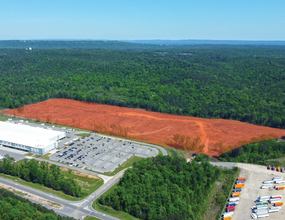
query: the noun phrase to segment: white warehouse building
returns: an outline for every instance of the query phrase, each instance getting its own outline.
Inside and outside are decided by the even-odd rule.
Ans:
[[[38,127],[33,127],[23,123],[3,122],[0,121],[0,146],[2,145],[8,147],[22,150],[37,154],[41,154],[42,155],[58,147],[58,140],[66,137],[66,133],[61,131],[57,131]]]

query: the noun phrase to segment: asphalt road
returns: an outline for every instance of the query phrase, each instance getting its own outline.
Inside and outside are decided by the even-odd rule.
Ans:
[[[101,219],[112,220],[119,219],[97,211],[92,208],[92,202],[110,188],[117,182],[118,182],[123,175],[123,171],[122,173],[111,180],[108,184],[104,185],[95,192],[83,200],[78,202],[65,200],[56,196],[52,194],[43,192],[39,190],[26,186],[19,184],[16,182],[2,178],[0,176],[0,183],[7,185],[34,195],[38,196],[55,203],[61,204],[64,207],[60,209],[52,209],[59,214],[76,218],[80,218],[87,215],[96,217]],[[25,197],[26,198],[34,202],[32,199]],[[45,206],[49,209],[51,207]],[[96,194],[97,192],[98,190],[98,194]]]
[[[40,161],[44,161],[64,167],[100,177],[104,180],[104,185],[90,195],[86,198],[82,200],[78,201],[71,201],[65,200],[56,196],[52,194],[48,193],[26,186],[19,184],[16,182],[2,178],[0,176],[0,182],[5,185],[10,186],[28,193],[62,205],[64,208],[58,209],[52,208],[56,213],[61,215],[73,217],[80,220],[84,216],[93,216],[101,219],[112,220],[119,219],[103,213],[95,210],[92,207],[92,203],[120,180],[124,173],[125,169],[112,177],[107,176],[93,172],[83,169],[69,166],[64,164],[37,158],[33,158]],[[164,156],[168,155],[167,151],[162,147],[156,145],[130,140],[134,143],[141,144],[159,149]],[[10,151],[9,155],[15,158],[21,159],[25,156]],[[24,197],[34,202],[41,204],[41,203],[30,198]],[[96,135],[104,137],[109,137],[107,136],[96,133]],[[48,208],[52,207],[46,205],[42,205]],[[123,140],[131,141],[127,139],[119,138]],[[3,155],[6,149],[7,148],[3,149]],[[0,150],[0,154],[2,153]]]
[[[233,162],[210,162],[210,164],[217,166],[227,167],[227,168],[231,169],[237,165],[237,163]]]

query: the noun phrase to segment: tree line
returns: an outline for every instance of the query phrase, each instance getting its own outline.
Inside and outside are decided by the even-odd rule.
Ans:
[[[213,166],[204,159],[199,163],[195,160],[189,163],[177,157],[173,158],[169,156],[160,156],[153,158],[148,158],[133,165],[133,168],[126,171],[118,186],[106,195],[99,197],[99,204],[110,206],[117,210],[126,212],[138,218],[143,219],[195,219],[203,214],[208,204],[208,199],[211,194],[216,181],[223,171],[219,167]]]
[[[225,153],[220,156],[219,159],[223,161],[236,162],[241,162],[257,164],[264,165],[273,164],[273,162],[270,162],[266,160],[279,158],[284,157],[285,153],[285,142],[283,141],[278,141],[278,139],[272,139],[270,140],[262,141],[254,143],[250,143]]]
[[[82,192],[80,187],[75,180],[68,177],[61,171],[60,167],[53,164],[49,164],[48,162],[38,161],[34,159],[29,160],[25,159],[20,163],[13,163],[14,159],[6,154],[2,161],[0,161],[0,172],[5,174],[18,177],[26,181],[40,184],[53,189],[61,191],[68,195],[76,197],[84,196],[84,192]]]
[[[123,49],[119,50],[101,49],[94,50],[80,49],[73,50],[51,49],[36,49],[31,51],[23,49],[0,49],[0,109],[19,107],[53,98],[63,98],[142,109],[159,112],[207,118],[215,118],[230,119],[278,128],[285,128],[285,105],[284,98],[285,88],[284,84],[285,78],[284,68],[285,47],[270,46],[266,47],[238,46],[179,46],[181,47],[167,49],[129,50]]]
[[[2,188],[0,190],[0,219],[11,220],[75,220],[74,218],[68,217],[64,217],[56,214],[54,210],[50,209],[47,209],[47,208],[40,205],[32,202],[26,199],[16,195],[13,193],[9,191]]]

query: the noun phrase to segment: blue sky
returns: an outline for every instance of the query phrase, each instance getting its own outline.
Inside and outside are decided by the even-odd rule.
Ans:
[[[67,0],[51,0],[47,1],[37,0],[0,0],[0,40],[25,39],[92,39],[121,40],[170,39],[170,40],[189,39],[230,40],[285,40],[285,0],[279,0],[162,0],[83,0],[79,1]]]

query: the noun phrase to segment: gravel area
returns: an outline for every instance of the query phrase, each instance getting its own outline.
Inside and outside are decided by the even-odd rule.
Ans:
[[[238,163],[237,166],[241,168],[240,177],[245,177],[246,181],[241,193],[239,203],[236,207],[233,216],[232,220],[247,220],[252,219],[251,216],[252,212],[251,207],[255,205],[254,201],[260,196],[265,195],[282,195],[281,201],[284,202],[285,200],[285,190],[275,190],[274,188],[268,189],[261,189],[262,183],[265,180],[269,180],[275,177],[283,177],[285,180],[285,173],[277,172],[278,171],[267,170],[267,167],[265,166]],[[269,215],[266,219],[278,220],[285,219],[285,211],[284,206],[279,212],[269,213]],[[269,204],[269,208],[273,206],[272,204]],[[278,185],[277,183],[272,185]]]

